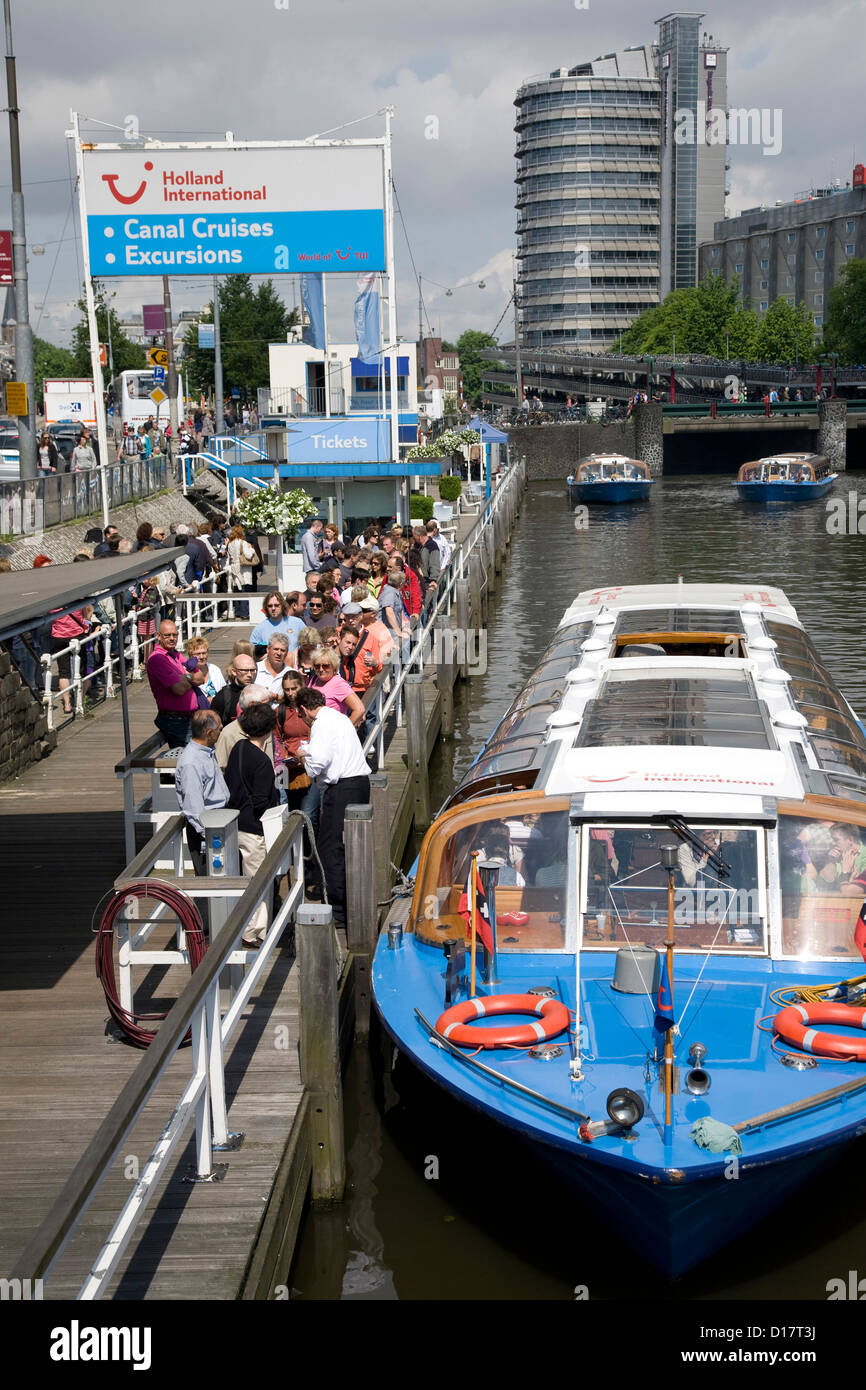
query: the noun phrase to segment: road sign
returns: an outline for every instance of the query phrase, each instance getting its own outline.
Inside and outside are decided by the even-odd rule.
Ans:
[[[215,348],[215,325],[211,323],[198,324],[198,346],[202,349],[210,349]]]
[[[168,361],[168,356],[166,348],[153,348],[149,349],[147,354],[149,365],[156,366],[167,367]]]
[[[158,406],[167,399],[167,395],[159,386],[155,386],[153,390],[150,393],[150,399]]]
[[[26,382],[6,382],[6,414],[24,417],[28,415],[27,391]]]
[[[9,230],[0,231],[0,284],[13,284],[13,277],[12,234]]]
[[[155,383],[164,383],[166,378],[166,368],[160,365],[154,367],[153,376]]]

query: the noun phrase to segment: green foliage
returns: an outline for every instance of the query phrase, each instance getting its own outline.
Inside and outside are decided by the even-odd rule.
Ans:
[[[497,347],[496,340],[488,333],[475,330],[467,330],[459,337],[457,345],[463,382],[463,396],[475,405],[480,405],[482,400],[481,381],[484,366],[491,367],[500,365],[493,360],[493,354],[483,350]]]
[[[244,526],[261,534],[290,534],[308,518],[315,515],[316,507],[312,500],[303,489],[281,491],[275,488],[267,487],[245,493],[238,503],[236,509],[241,522]]]
[[[73,368],[74,360],[73,353],[67,349],[58,347],[39,337],[34,336],[33,343],[35,387],[35,401],[37,410],[41,410],[44,393],[44,381],[46,377],[55,378],[74,377],[76,373]],[[89,363],[86,375],[90,376]]]
[[[453,353],[458,351],[456,345],[446,340],[441,340],[441,347],[443,352]]]
[[[413,492],[410,498],[410,515],[413,520],[418,519],[426,522],[432,518],[435,499],[430,495],[425,495],[421,493]]]
[[[264,281],[254,290],[248,274],[225,276],[219,288],[221,352],[226,395],[234,385],[253,391],[270,383],[268,343],[285,342],[287,332],[296,319],[296,312],[289,310],[277,293],[271,280]],[[196,325],[189,329],[184,340],[184,359],[188,394],[214,390],[214,349],[199,349]],[[201,322],[213,323],[213,301],[202,310]]]
[[[809,360],[813,354],[815,335],[813,316],[803,304],[795,306],[784,299],[776,299],[770,305],[757,327],[756,361],[786,363],[798,359]]]
[[[824,322],[823,345],[826,351],[838,353],[841,362],[846,365],[855,365],[866,362],[866,259],[853,259],[845,264],[841,272],[838,284],[830,291],[828,312]]]
[[[458,477],[451,475],[447,475],[440,478],[439,485],[439,489],[440,499],[444,502],[454,502],[460,497],[462,490],[462,480]]]
[[[108,327],[110,321],[112,354],[115,375],[127,370],[143,369],[147,364],[144,349],[130,340],[121,330],[116,313],[110,302],[114,295],[107,297],[106,292],[95,283],[97,328],[100,342],[107,345],[109,336]],[[70,376],[88,378],[92,376],[86,302],[83,297],[76,304],[82,315],[73,332]],[[104,368],[104,375],[107,381],[108,370]]]
[[[776,299],[762,319],[742,302],[738,280],[728,282],[718,275],[708,275],[698,287],[670,292],[661,305],[646,310],[622,336],[622,353],[645,355],[673,353],[675,343],[677,355],[693,353],[749,361],[793,361],[796,356],[808,358],[814,347],[814,325],[811,314],[802,306],[792,306],[783,299]]]

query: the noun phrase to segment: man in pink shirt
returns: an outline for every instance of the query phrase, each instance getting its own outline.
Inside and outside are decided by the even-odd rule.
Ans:
[[[155,725],[166,738],[169,748],[185,746],[190,738],[190,719],[198,704],[195,687],[202,685],[207,681],[207,667],[192,671],[187,670],[185,659],[177,650],[178,628],[172,620],[164,620],[159,627],[157,641],[146,665],[146,672],[158,710]]]

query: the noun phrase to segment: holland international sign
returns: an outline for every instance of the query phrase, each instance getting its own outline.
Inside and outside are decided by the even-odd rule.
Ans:
[[[382,271],[386,270],[383,159],[381,140],[341,145],[324,144],[169,146],[142,149],[111,145],[82,145],[83,199],[86,210],[92,277],[230,273]]]

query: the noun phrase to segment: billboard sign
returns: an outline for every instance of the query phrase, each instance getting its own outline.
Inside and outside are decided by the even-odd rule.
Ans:
[[[222,144],[199,148],[162,146],[155,149],[83,146],[81,154],[90,254],[90,274],[97,277],[290,272],[350,272],[385,271],[385,234],[383,149],[380,143],[348,145],[299,145],[267,146]]]
[[[142,306],[143,332],[145,336],[162,336],[165,332],[165,312],[163,304],[148,304]]]
[[[13,280],[12,232],[8,230],[0,231],[0,284],[12,285]]]
[[[198,326],[198,345],[200,349],[215,349],[215,325],[212,323],[200,323]]]

